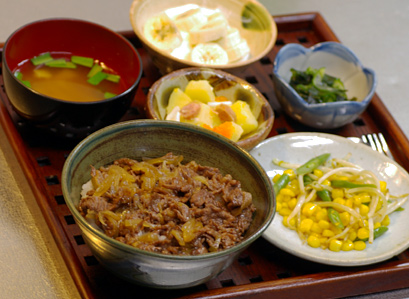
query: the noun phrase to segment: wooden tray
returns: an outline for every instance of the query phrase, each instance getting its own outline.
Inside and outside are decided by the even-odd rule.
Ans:
[[[0,83],[3,88],[0,91],[0,121],[30,183],[38,203],[81,295],[85,298],[247,298],[257,295],[257,298],[270,298],[274,296],[281,298],[340,297],[371,293],[409,287],[409,252],[407,251],[390,260],[371,266],[347,268],[328,266],[306,261],[290,255],[280,250],[261,238],[251,246],[223,273],[208,283],[190,289],[167,291],[143,288],[120,280],[105,270],[92,255],[82,237],[79,229],[65,204],[60,185],[61,172],[65,159],[75,144],[68,142],[55,144],[49,138],[33,133],[11,108],[3,87],[3,77],[0,75]],[[274,17],[278,27],[278,38],[275,46],[269,54],[239,76],[256,86],[270,102],[275,112],[276,119],[270,136],[289,132],[314,131],[293,121],[283,114],[275,97],[271,80],[272,64],[277,51],[286,43],[300,43],[307,47],[323,41],[339,41],[318,12]],[[366,111],[354,123],[339,129],[325,132],[346,136],[359,136],[366,133],[383,132],[396,159],[405,169],[409,170],[409,142],[376,93],[372,102]],[[158,72],[132,32],[121,32],[135,44],[143,59],[144,73],[133,106],[123,120],[143,117],[143,107],[149,87],[160,77]]]

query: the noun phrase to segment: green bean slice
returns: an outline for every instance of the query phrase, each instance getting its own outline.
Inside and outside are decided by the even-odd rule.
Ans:
[[[345,188],[352,188],[367,187],[376,188],[376,185],[372,184],[358,184],[354,183],[344,180],[333,180],[331,181],[331,185],[332,187]]]
[[[314,170],[324,163],[326,162],[330,155],[331,154],[327,153],[313,158],[307,162],[296,169],[297,174],[302,175],[312,172]]]
[[[325,189],[321,190],[320,190],[316,192],[319,198],[323,201],[330,202],[332,201],[331,192],[329,190]]]
[[[290,176],[287,174],[285,173],[281,175],[279,179],[275,182],[273,187],[275,195],[278,195],[279,191],[283,188],[287,186],[290,180]]]
[[[344,229],[344,226],[340,218],[340,216],[338,212],[336,210],[332,208],[328,208],[328,216],[332,224],[341,229]]]
[[[373,234],[374,238],[375,239],[381,236],[382,235],[387,231],[388,231],[388,227],[385,226],[381,226],[375,229],[374,230]],[[364,242],[368,241],[368,238],[364,238],[366,239],[361,239],[361,241],[366,241]]]

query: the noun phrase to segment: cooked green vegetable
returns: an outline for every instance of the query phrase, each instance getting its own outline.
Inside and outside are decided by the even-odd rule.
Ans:
[[[97,85],[109,75],[103,72],[97,72],[97,73],[92,76],[92,77],[87,80],[87,82],[93,85]]]
[[[379,237],[385,233],[387,230],[388,232],[388,227],[385,226],[381,226],[375,229],[374,230],[373,235],[374,239],[378,238]],[[364,238],[366,239],[362,239],[362,241],[368,241],[368,238]]]
[[[328,208],[328,216],[332,224],[337,227],[341,229],[344,229],[344,226],[342,222],[339,214],[336,210],[332,208]]]
[[[73,55],[72,57],[71,55],[71,62],[75,63],[76,64],[88,67],[92,67],[94,64],[94,60],[93,58],[80,56]]]
[[[49,52],[42,54],[31,59],[30,59],[33,64],[34,65],[36,66],[50,61],[54,59],[53,58]]]
[[[119,75],[109,74],[108,75],[106,78],[106,80],[116,83],[118,83],[120,81],[120,77]]]
[[[70,68],[75,69],[77,65],[69,61],[67,61],[63,58],[59,58],[61,59],[54,59],[45,63],[46,66],[51,67],[66,68]]]
[[[338,78],[325,74],[325,68],[316,69],[309,67],[305,71],[301,71],[291,68],[292,76],[290,82],[290,84],[305,101],[311,104],[344,101],[357,101],[355,97],[348,99],[343,82]]]
[[[372,184],[359,184],[353,183],[349,181],[343,180],[333,180],[331,181],[331,185],[332,187],[343,188],[354,188],[367,187],[376,188],[376,185]]]
[[[111,98],[116,96],[118,95],[110,92],[105,92],[104,95],[104,99],[105,99]]]
[[[325,189],[317,191],[317,194],[319,198],[323,201],[327,201],[328,202],[332,201],[331,192],[329,191],[330,190]]]
[[[102,72],[103,69],[101,65],[97,64],[94,64],[91,69],[87,75],[88,78],[90,78],[97,74],[97,73]]]
[[[284,173],[285,174],[281,175],[279,179],[275,182],[273,187],[275,195],[278,195],[280,190],[285,187],[287,186],[290,181],[290,176],[288,174]]]
[[[311,172],[315,169],[321,165],[326,162],[330,155],[329,153],[326,153],[313,158],[307,162],[296,169],[296,173],[300,175],[306,174]]]

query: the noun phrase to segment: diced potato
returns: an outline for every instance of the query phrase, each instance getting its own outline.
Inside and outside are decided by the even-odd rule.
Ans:
[[[246,102],[238,100],[231,107],[235,113],[237,118],[236,123],[242,127],[243,131],[243,135],[247,134],[257,129],[258,125],[258,122],[251,110],[249,105]]]
[[[192,100],[201,101],[199,102],[206,103],[215,101],[215,95],[213,91],[213,88],[207,80],[191,80],[187,85],[184,91]]]
[[[176,87],[172,92],[170,96],[168,104],[166,108],[166,112],[168,116],[172,111],[173,111],[175,107],[177,107],[181,108],[191,102],[192,102],[191,98],[183,92],[180,88]]]
[[[181,121],[191,123],[202,126],[204,124],[205,124],[211,127],[214,127],[220,124],[220,121],[217,114],[207,105],[203,103],[200,103],[201,107],[200,111],[197,117],[196,117],[192,119],[187,119],[181,118]]]

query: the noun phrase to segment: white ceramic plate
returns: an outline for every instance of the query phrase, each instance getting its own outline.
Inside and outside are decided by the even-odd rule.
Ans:
[[[396,195],[409,193],[409,174],[395,162],[387,157],[372,150],[369,146],[362,144],[357,144],[345,138],[335,135],[319,133],[289,133],[266,139],[249,152],[261,164],[271,178],[278,172],[282,173],[283,169],[271,163],[274,158],[289,162],[299,163],[301,164],[322,153],[331,153],[331,157],[343,158],[349,153],[353,154],[350,161],[357,164],[366,169],[373,171],[379,179],[386,181],[392,194]],[[329,265],[346,266],[355,266],[372,264],[386,260],[400,253],[409,247],[409,201],[404,204],[405,211],[397,212],[390,215],[391,222],[388,231],[381,237],[375,240],[373,244],[369,244],[364,251],[335,252],[314,248],[302,243],[295,231],[289,229],[283,226],[282,217],[277,212],[273,221],[264,233],[263,237],[277,247],[294,255],[308,260]]]

